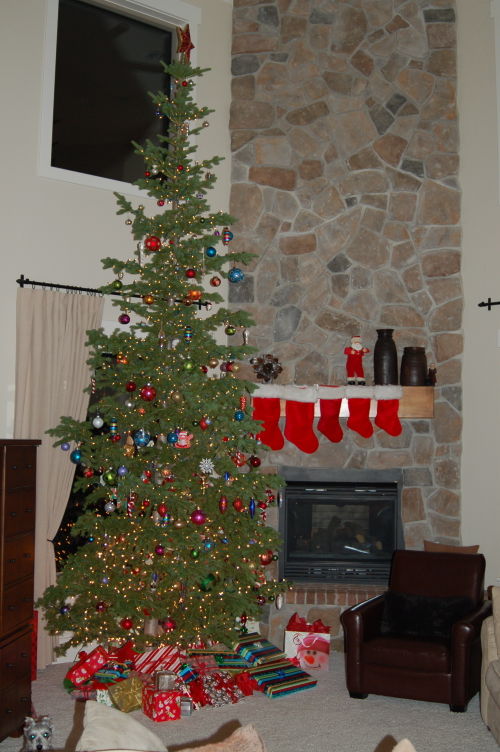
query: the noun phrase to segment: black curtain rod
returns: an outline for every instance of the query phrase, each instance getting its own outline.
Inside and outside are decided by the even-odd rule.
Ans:
[[[88,288],[77,286],[63,284],[34,281],[21,274],[16,282],[22,289],[26,285],[34,287],[37,286],[46,287],[54,289],[59,289],[78,292],[82,292],[92,294],[124,295],[119,291],[111,291],[103,294],[101,290],[94,288]],[[190,304],[197,304],[200,310],[202,306],[206,306],[211,305],[207,302],[197,301],[190,301]],[[128,295],[125,297],[142,298],[143,296],[136,294]],[[183,301],[175,298],[175,303],[182,303]]]
[[[486,307],[490,311],[492,307],[493,306],[500,305],[500,301],[492,301],[491,298],[488,298],[487,301],[483,301],[478,304],[478,307]]]

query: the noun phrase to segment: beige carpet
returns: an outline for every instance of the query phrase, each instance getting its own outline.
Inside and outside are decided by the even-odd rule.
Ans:
[[[132,715],[160,736],[171,752],[190,743],[223,738],[238,726],[248,723],[254,724],[266,744],[268,752],[388,752],[396,741],[408,736],[419,752],[498,752],[498,746],[480,718],[478,697],[473,698],[466,714],[451,713],[446,705],[420,702],[370,695],[366,700],[351,700],[345,688],[342,655],[335,652],[331,657],[330,671],[318,674],[318,686],[286,697],[270,699],[259,693],[236,704],[217,708],[203,708],[187,718],[172,722],[158,723],[151,721],[140,711],[135,711]],[[52,714],[55,726],[54,748],[71,752],[79,735],[84,703],[75,703],[62,687],[62,680],[68,665],[55,664],[42,671],[33,686],[33,701],[37,714]],[[9,738],[0,743],[0,752],[19,752],[22,740]]]

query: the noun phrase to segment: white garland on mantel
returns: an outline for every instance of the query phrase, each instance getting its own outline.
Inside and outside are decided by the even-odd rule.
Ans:
[[[302,402],[316,402],[321,399],[359,399],[392,400],[401,399],[403,395],[403,390],[401,386],[393,385],[380,385],[372,386],[350,385],[337,387],[316,385],[309,386],[267,384],[258,384],[252,396],[264,398],[279,398],[283,400]]]

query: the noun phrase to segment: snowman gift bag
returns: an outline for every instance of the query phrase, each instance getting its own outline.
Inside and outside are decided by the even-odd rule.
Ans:
[[[285,630],[284,647],[285,655],[305,671],[320,670],[329,670],[330,640],[330,627],[324,625],[320,619],[310,624],[296,613],[290,619]]]

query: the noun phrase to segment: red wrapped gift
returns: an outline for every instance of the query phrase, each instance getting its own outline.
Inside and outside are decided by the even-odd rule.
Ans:
[[[161,670],[168,670],[177,672],[180,668],[184,661],[177,647],[166,645],[151,649],[142,654],[138,655],[134,660],[134,669],[140,673],[147,674],[151,674],[156,671]]]
[[[75,686],[81,685],[93,676],[101,668],[108,662],[109,658],[107,651],[102,646],[98,646],[89,653],[82,651],[79,655],[80,660],[72,666],[66,674],[66,678],[70,680]]]
[[[143,687],[142,696],[142,700],[143,712],[150,718],[155,721],[160,722],[180,719],[181,715],[180,702],[180,698],[186,695],[181,691],[169,690],[156,690],[153,684],[148,684]]]
[[[247,672],[245,671],[239,673],[234,676],[234,680],[239,688],[245,696],[249,696],[253,694],[254,691],[263,691],[263,688],[259,686],[258,682]]]

